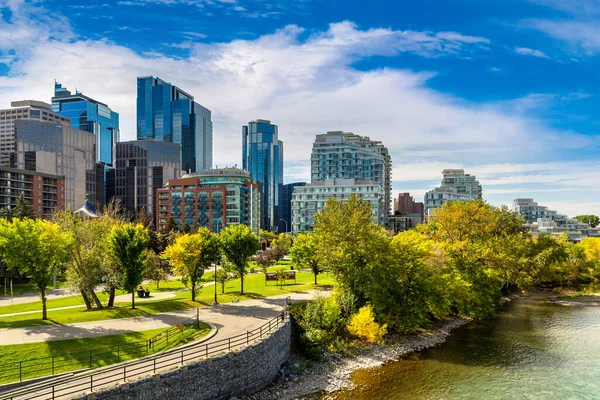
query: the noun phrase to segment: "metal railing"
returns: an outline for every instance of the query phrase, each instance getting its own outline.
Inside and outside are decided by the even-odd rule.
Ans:
[[[96,368],[147,355],[165,349],[177,343],[181,338],[179,329],[179,325],[183,325],[184,330],[194,326],[199,327],[199,322],[196,316],[167,329],[146,340],[121,345],[100,347],[50,356],[0,364],[0,383],[21,382],[28,379],[41,378],[88,368]]]
[[[24,388],[0,394],[0,400],[52,400],[72,397],[115,385],[115,384],[125,382],[129,379],[139,378],[175,367],[182,366],[189,362],[208,358],[212,356],[230,351],[234,349],[244,347],[269,336],[289,319],[289,314],[286,307],[278,316],[259,327],[242,334],[207,343],[201,343],[180,349],[169,350],[158,355],[144,358],[144,359],[104,368],[99,371],[79,376],[70,377],[59,382],[37,385],[31,388]],[[290,304],[288,298],[285,305]]]

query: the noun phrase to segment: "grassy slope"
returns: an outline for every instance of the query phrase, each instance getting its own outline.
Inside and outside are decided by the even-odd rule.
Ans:
[[[48,315],[49,319],[45,321],[41,319],[41,313],[4,317],[1,314],[5,314],[40,309],[40,303],[31,303],[20,305],[0,307],[0,322],[0,328],[10,328],[45,325],[64,324],[141,316],[206,306],[212,304],[214,293],[213,287],[209,286],[202,290],[195,303],[190,300],[190,292],[186,290],[178,292],[174,298],[138,303],[135,310],[129,309],[130,303],[117,303],[114,309],[95,310],[89,311],[82,309],[53,310],[51,309],[81,303],[81,298],[77,296],[48,301],[49,308]],[[244,281],[244,296],[240,296],[240,280],[229,281],[226,287],[226,293],[222,295],[220,284],[217,285],[218,301],[222,303],[228,303],[234,298],[241,300],[257,298],[314,289],[313,281],[314,277],[309,273],[297,273],[297,284],[290,281],[280,289],[275,282],[270,282],[265,287],[264,274],[248,274]],[[180,281],[169,281],[160,284],[160,291],[171,291],[184,288]],[[322,273],[319,277],[319,287],[333,285],[335,280],[330,276]],[[105,300],[107,295],[101,294],[101,299]],[[208,274],[205,279],[210,278],[213,274]],[[150,290],[156,291],[155,287]]]
[[[62,340],[16,345],[0,346],[0,383],[4,383],[19,380],[19,362],[22,362],[22,379],[28,379],[38,376],[48,375],[52,373],[52,356],[55,356],[55,373],[87,368],[90,366],[90,349],[92,349],[92,367],[98,367],[130,359],[136,358],[177,346],[193,339],[197,339],[208,334],[212,328],[207,324],[201,322],[200,329],[190,328],[170,339],[169,344],[146,352],[145,341],[154,336],[166,330],[166,328],[157,329],[125,334],[104,336],[91,338]],[[117,346],[119,346],[118,357],[117,356]]]

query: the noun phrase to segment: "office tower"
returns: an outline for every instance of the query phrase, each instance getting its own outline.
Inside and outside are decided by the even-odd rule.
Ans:
[[[69,119],[52,112],[48,104],[35,101],[19,101],[10,104],[20,109],[23,117],[13,120],[15,143],[14,151],[10,155],[10,167],[15,168],[29,170],[51,175],[65,176],[64,186],[65,207],[74,210],[84,203],[87,195],[95,203],[97,199],[97,187],[95,145],[95,136],[88,132],[73,128]],[[3,112],[8,113],[8,109]]]
[[[259,232],[260,200],[259,185],[253,181],[248,171],[233,167],[207,170],[202,172],[185,175],[179,179],[171,179],[164,188],[158,190],[158,203],[156,209],[158,231],[164,231],[170,217],[179,226],[186,225],[193,227],[205,227],[215,232],[220,231],[228,226],[244,224],[249,226],[258,236]]]
[[[137,77],[137,139],[151,138],[163,142],[176,143],[181,145],[182,161],[182,169],[187,172],[200,172],[212,167],[212,132],[211,111],[194,101],[194,97],[177,87],[157,77]]]
[[[6,166],[10,166],[10,155],[16,150],[15,131],[15,121],[19,119],[28,119],[60,124],[69,123],[69,119],[65,117],[53,113],[49,104],[40,101],[30,100],[28,101],[15,101],[10,103],[12,108],[0,110],[0,164]]]
[[[297,182],[283,185],[280,196],[279,217],[279,227],[278,232],[292,232],[292,198],[293,192],[295,187],[304,186],[307,184],[304,182]]]
[[[124,142],[118,142],[116,146],[116,164],[114,180],[114,196],[121,200],[121,206],[131,212],[140,212],[143,208],[150,214],[154,214],[156,202],[156,191],[170,180],[181,176],[181,148],[179,144],[146,139],[148,140],[136,140]],[[108,179],[113,180],[113,176]]]
[[[77,91],[73,94],[59,83],[55,82],[54,95],[52,99],[52,111],[65,117],[70,118],[72,127],[89,132],[94,134],[96,138],[96,162],[101,163],[107,166],[113,166],[114,160],[114,149],[115,145],[119,140],[119,114],[113,111],[105,104],[90,98]]]
[[[384,199],[384,206],[385,214],[381,222],[384,226],[387,222],[387,218],[391,210],[391,172],[392,168],[391,157],[386,147],[379,141],[373,141],[368,137],[356,135],[352,133],[337,131],[317,135],[313,147],[311,157],[311,179],[313,183],[330,179],[346,179],[369,180],[381,186],[385,194]]]
[[[425,193],[425,215],[432,216],[435,209],[441,208],[443,204],[449,201],[467,201],[482,198],[482,187],[474,175],[465,174],[463,169],[443,169],[442,174],[443,178],[440,186]]]
[[[424,202],[415,202],[412,196],[408,193],[399,193],[397,199],[394,200],[394,209],[395,213],[399,213],[400,215],[417,214],[421,215],[420,222],[423,222],[424,210]]]
[[[278,127],[267,120],[258,119],[249,122],[247,126],[242,127],[242,151],[243,169],[248,170],[255,182],[260,185],[261,211],[261,219],[260,228],[275,232],[279,224],[279,208],[280,194],[283,184],[283,143],[278,137]]]
[[[22,194],[29,203],[33,206],[33,210],[36,216],[40,218],[50,218],[56,210],[65,210],[65,205],[64,188],[65,178],[62,176],[46,174],[39,172],[0,166],[0,208],[7,207],[11,209],[15,207],[17,198]]]
[[[387,213],[384,203],[385,199],[385,192],[380,185],[370,180],[346,179],[324,179],[326,180],[313,182],[304,186],[296,186],[293,191],[292,200],[292,232],[311,232],[314,230],[315,218],[316,213],[324,209],[327,199],[332,198],[342,201],[347,201],[351,195],[356,194],[364,201],[368,202],[371,205],[373,214],[372,222],[382,225]]]
[[[466,174],[463,169],[444,169],[442,172],[443,178],[440,187],[443,188],[454,188],[458,194],[464,194],[468,195],[474,199],[478,198],[482,198],[482,187],[474,175]]]

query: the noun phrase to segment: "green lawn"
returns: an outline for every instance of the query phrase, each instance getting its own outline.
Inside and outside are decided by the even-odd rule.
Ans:
[[[54,363],[54,374],[92,367],[95,368],[131,359],[137,358],[178,346],[206,335],[212,330],[209,325],[201,322],[199,330],[195,327],[187,327],[181,334],[177,331],[170,333],[169,341],[167,345],[165,334],[161,335],[161,340],[156,342],[154,348],[147,346],[147,340],[167,330],[163,328],[132,333],[81,339],[74,339],[5,346],[0,346],[0,383],[19,381],[20,375],[23,380],[41,376],[51,375]]]
[[[191,301],[190,291],[186,290],[177,292],[175,297],[167,299],[137,303],[135,311],[130,309],[130,303],[116,303],[116,308],[88,311],[84,308],[60,310],[51,310],[55,308],[78,304],[82,304],[81,298],[77,296],[48,301],[48,320],[41,320],[41,313],[2,317],[2,314],[6,314],[32,310],[38,310],[42,307],[39,302],[20,305],[0,307],[0,328],[11,328],[72,323],[124,318],[168,312],[206,306],[212,304],[215,291],[211,285],[201,291],[195,303]],[[226,283],[226,294],[221,294],[221,285],[217,284],[218,300],[221,304],[231,302],[233,298],[243,300],[310,290],[319,287],[331,286],[335,283],[332,277],[326,274],[319,275],[319,285],[313,285],[314,278],[313,274],[297,272],[297,284],[290,280],[282,289],[274,282],[269,282],[265,286],[264,275],[260,273],[246,275],[244,283],[244,296],[240,296],[240,279]],[[161,282],[160,291],[169,291],[181,289],[183,285],[178,281]],[[106,295],[101,294],[101,299],[106,300]],[[212,272],[205,279],[212,277]]]

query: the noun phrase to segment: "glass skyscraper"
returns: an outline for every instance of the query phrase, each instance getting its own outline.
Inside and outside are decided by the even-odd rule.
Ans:
[[[279,210],[280,194],[283,184],[283,142],[278,139],[278,126],[273,124],[269,121],[257,119],[249,122],[247,126],[242,127],[242,151],[243,169],[248,170],[255,182],[260,185],[261,215],[260,229],[275,231],[279,224]]]
[[[211,111],[194,101],[194,97],[177,87],[157,77],[137,77],[137,139],[152,138],[159,141],[181,144],[182,158],[182,169],[187,172],[199,172],[212,167],[212,130]]]
[[[96,136],[96,162],[104,164],[108,166],[113,166],[114,162],[114,153],[115,143],[119,141],[119,114],[113,111],[105,104],[90,98],[77,91],[73,94],[59,83],[55,82],[54,95],[52,99],[52,111],[60,115],[70,118],[72,127],[92,133]]]

